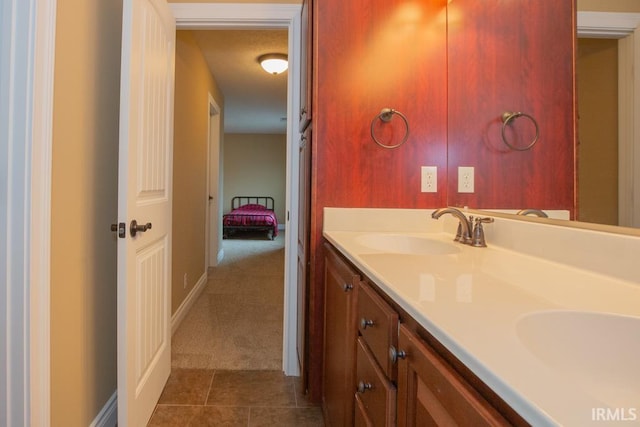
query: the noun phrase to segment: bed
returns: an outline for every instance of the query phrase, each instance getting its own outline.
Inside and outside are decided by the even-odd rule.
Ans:
[[[231,211],[223,216],[223,238],[227,238],[238,231],[266,231],[268,238],[272,240],[278,235],[278,225],[277,218],[274,211],[274,198],[266,196],[237,196],[232,198],[231,205]]]

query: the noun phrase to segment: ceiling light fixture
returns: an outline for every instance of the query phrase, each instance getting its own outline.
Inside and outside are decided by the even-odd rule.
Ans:
[[[258,61],[264,70],[269,73],[275,75],[280,74],[287,70],[288,66],[287,55],[283,54],[275,53],[271,53],[269,54],[261,55],[258,59]]]

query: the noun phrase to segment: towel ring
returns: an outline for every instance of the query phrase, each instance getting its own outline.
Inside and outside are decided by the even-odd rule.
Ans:
[[[379,114],[372,121],[370,129],[373,140],[380,146],[387,149],[391,149],[396,148],[404,144],[407,140],[409,136],[409,126],[407,118],[400,112],[391,108],[383,108]],[[387,145],[380,142],[376,137],[374,128],[377,119],[380,119],[381,121],[386,123],[389,122],[394,114],[400,116],[404,122],[406,130],[403,139],[398,144],[392,145]]]
[[[518,151],[525,151],[531,149],[537,142],[539,138],[539,128],[538,124],[534,118],[530,115],[525,113],[519,112],[504,112],[502,115],[503,124],[501,133],[503,141],[510,149]],[[520,117],[526,117],[533,123],[535,127],[536,133],[534,138],[530,144],[524,147],[517,147],[508,142],[505,134],[505,130],[507,126],[513,120]]]

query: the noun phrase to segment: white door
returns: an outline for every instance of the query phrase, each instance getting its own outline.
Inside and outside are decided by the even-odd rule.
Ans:
[[[123,0],[123,19],[118,194],[118,360],[118,426],[123,427],[146,426],[170,373],[171,345],[170,341],[171,213],[174,63],[175,57],[175,20],[165,0]],[[135,219],[141,229],[134,234],[130,227]]]

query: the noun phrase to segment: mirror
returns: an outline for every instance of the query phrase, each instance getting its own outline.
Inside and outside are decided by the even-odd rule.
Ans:
[[[636,53],[633,48],[634,28],[640,27],[640,13],[627,13],[578,12],[578,49],[576,63],[579,121],[578,172],[578,221],[633,227],[640,227],[640,210],[638,194],[638,179],[634,184],[634,177],[640,169],[640,162],[633,156],[635,118],[632,109],[635,102],[633,86],[639,84],[632,70]]]
[[[558,216],[552,216],[553,214],[548,218],[542,218],[535,216],[529,216],[517,215],[513,212],[498,210],[490,210],[468,209],[467,212],[476,216],[492,216],[531,222],[536,222],[573,228],[586,229],[610,233],[635,236],[640,237],[640,228],[634,228],[610,225],[584,222],[574,220],[570,221],[562,218],[562,213],[557,212]]]
[[[578,12],[578,49],[576,57],[576,73],[579,120],[578,125],[578,212],[577,221],[563,221],[556,219],[544,220],[525,216],[524,220],[547,221],[551,223],[625,234],[640,235],[640,156],[633,153],[634,140],[633,135],[638,133],[638,119],[634,115],[632,107],[636,101],[634,85],[640,85],[640,81],[634,76],[632,71],[627,71],[639,58],[633,56],[637,53],[633,48],[634,28],[640,27],[640,13]]]

